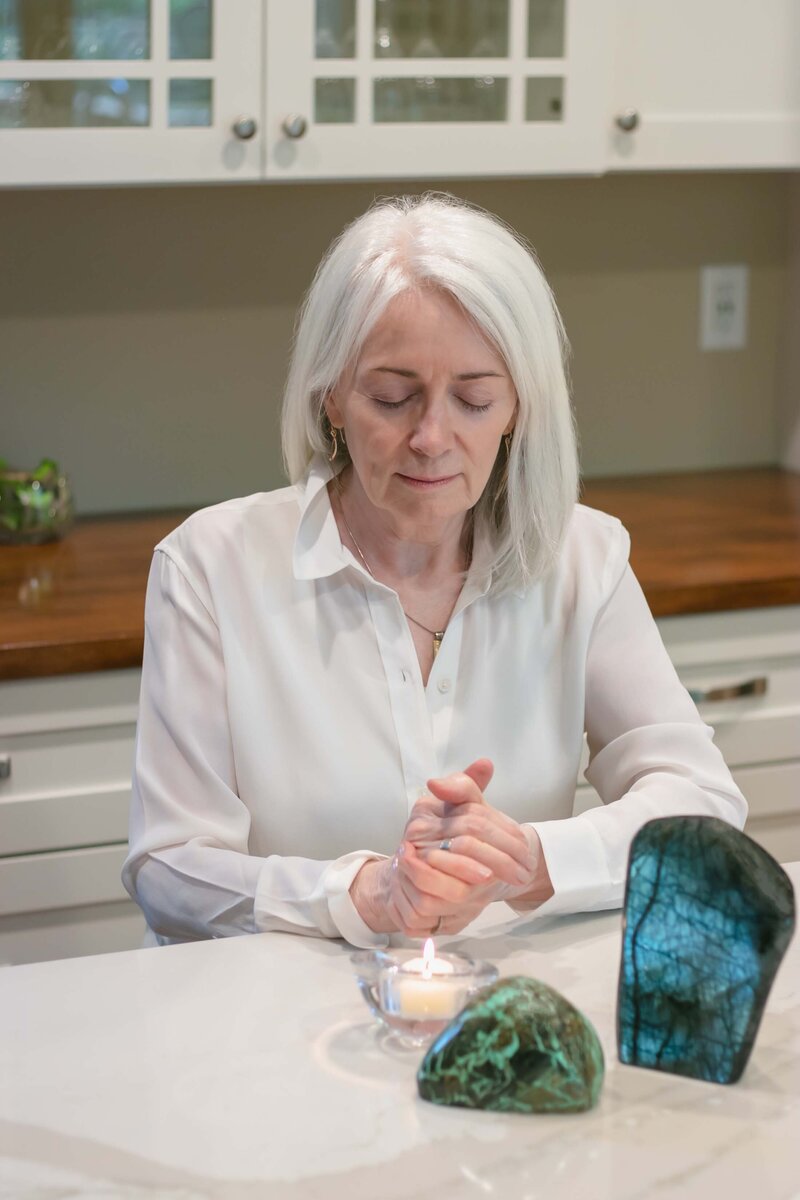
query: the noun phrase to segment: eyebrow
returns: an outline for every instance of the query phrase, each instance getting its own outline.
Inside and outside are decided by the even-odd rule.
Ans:
[[[466,381],[479,379],[490,377],[502,378],[503,377],[500,373],[492,371],[478,371],[460,374],[453,377],[459,381]],[[409,369],[395,368],[384,366],[366,368],[371,371],[396,374],[404,377],[418,379],[419,374]]]

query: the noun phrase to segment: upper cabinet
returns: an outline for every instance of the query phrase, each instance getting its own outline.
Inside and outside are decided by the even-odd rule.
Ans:
[[[605,167],[607,88],[612,29],[606,0],[282,0],[267,4],[265,174],[268,179],[299,179],[600,173]]]
[[[261,177],[260,125],[263,9],[260,0],[73,0],[0,0],[0,184],[73,184],[255,179]]]
[[[800,0],[510,0],[0,0],[0,186],[268,180],[377,179],[594,174],[625,169],[800,168]]]
[[[608,167],[613,170],[740,168],[795,168],[800,166],[800,5],[796,0],[615,0],[615,20],[612,118],[609,124]]]

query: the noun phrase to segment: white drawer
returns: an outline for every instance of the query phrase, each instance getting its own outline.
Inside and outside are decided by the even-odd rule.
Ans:
[[[0,965],[15,965],[80,956],[123,951],[141,948],[146,928],[143,914],[134,902],[127,898],[123,901],[0,917]]]
[[[800,753],[800,659],[786,661],[755,659],[703,667],[679,668],[680,679],[690,692],[738,685],[754,680],[764,681],[766,689],[764,694],[740,697],[719,701],[700,701],[697,706],[703,720],[715,729],[715,742],[729,766],[775,760],[796,758]]]
[[[0,856],[118,842],[126,840],[140,671],[121,671],[60,678],[14,681],[0,685],[0,762],[5,768],[0,779]]]
[[[745,831],[759,841],[758,830],[769,828],[769,823],[779,821],[782,829],[795,827],[800,838],[800,761],[793,761],[740,768],[732,770],[731,774],[748,802],[749,813]],[[602,804],[595,790],[588,785],[582,784],[576,790],[573,816]],[[781,861],[791,861],[787,855]]]
[[[127,854],[127,844],[114,845],[0,858],[0,915],[33,912],[129,899],[120,879],[122,866]]]
[[[127,838],[131,789],[128,781],[114,785],[76,792],[65,791],[55,796],[28,796],[12,798],[0,798],[0,857],[57,849],[65,849],[121,842]]]

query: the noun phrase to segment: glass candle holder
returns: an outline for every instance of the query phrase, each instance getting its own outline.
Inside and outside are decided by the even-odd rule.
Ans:
[[[73,521],[73,503],[68,479],[52,459],[43,459],[37,468],[30,470],[10,469],[0,463],[0,544],[28,544],[45,542],[58,539],[66,533]]]
[[[371,1012],[403,1044],[414,1047],[425,1045],[441,1032],[463,1008],[476,991],[498,979],[498,971],[495,965],[454,953],[422,956],[417,949],[359,951],[350,956],[356,970],[357,983]]]

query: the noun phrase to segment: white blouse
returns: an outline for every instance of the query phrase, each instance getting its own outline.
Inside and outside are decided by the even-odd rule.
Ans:
[[[493,598],[479,548],[425,687],[413,641],[396,592],[372,578],[342,544],[325,486],[332,468],[320,457],[300,485],[225,502],[193,514],[155,548],[146,597],[146,634],[134,770],[129,852],[121,876],[159,942],[272,930],[341,938],[361,948],[387,944],[361,921],[348,890],[363,862],[392,855],[427,779],[459,770],[483,755],[496,764],[486,801],[537,830],[555,891],[538,914],[611,908],[622,902],[630,841],[644,821],[669,814],[705,812],[742,828],[748,807],[672,665],[628,560],[630,537],[616,517],[576,504],[557,566],[543,583]],[[585,730],[591,757],[586,776],[604,806],[571,816]]]

